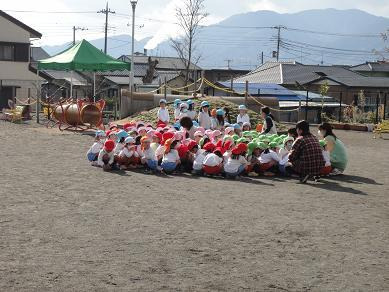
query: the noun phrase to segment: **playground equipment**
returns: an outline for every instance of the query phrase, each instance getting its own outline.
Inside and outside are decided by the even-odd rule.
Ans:
[[[58,124],[59,130],[73,130],[84,131],[88,129],[99,128],[99,129],[104,128],[102,120],[103,116],[103,110],[105,106],[105,101],[101,100],[97,102],[92,102],[81,100],[76,101],[68,100],[63,102],[59,102],[55,104],[49,104],[50,112],[52,112],[52,116],[49,120],[48,127],[52,127]]]

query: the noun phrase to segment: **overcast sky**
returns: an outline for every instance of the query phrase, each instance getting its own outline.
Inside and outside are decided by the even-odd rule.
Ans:
[[[15,0],[3,2],[0,8],[39,31],[44,35],[41,41],[36,45],[53,45],[72,41],[72,25],[88,28],[88,31],[77,31],[77,39],[85,38],[90,40],[103,37],[104,16],[95,12],[104,8],[107,1],[53,0],[40,0],[36,1],[26,0]],[[207,20],[208,24],[218,22],[234,14],[260,10],[271,10],[283,13],[291,13],[309,9],[331,8],[344,9],[360,9],[379,16],[389,17],[389,0],[268,0],[205,0],[206,10],[210,15]],[[174,22],[174,8],[182,2],[182,0],[138,0],[137,13],[136,38],[140,39],[147,36],[158,35],[148,46],[152,47],[162,39],[174,35],[176,30],[173,25],[166,22]],[[118,14],[110,16],[110,35],[121,34],[130,34],[131,28],[129,21],[130,1],[122,0],[109,0],[109,6]],[[70,11],[83,12],[88,11],[91,13],[65,14],[43,13],[47,11]],[[38,10],[42,13],[11,12],[6,10]],[[154,20],[146,20],[150,17]],[[159,22],[155,20],[161,20],[165,22]]]

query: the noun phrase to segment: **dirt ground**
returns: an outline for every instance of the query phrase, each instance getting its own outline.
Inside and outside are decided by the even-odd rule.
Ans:
[[[104,173],[101,169],[90,166],[84,155],[93,140],[90,136],[49,130],[35,125],[16,125],[0,121],[0,291],[286,291],[389,291],[389,140],[373,140],[371,133],[337,132],[349,149],[350,163],[345,176],[305,185],[281,178],[264,178],[235,181],[184,176],[160,177],[131,172]]]

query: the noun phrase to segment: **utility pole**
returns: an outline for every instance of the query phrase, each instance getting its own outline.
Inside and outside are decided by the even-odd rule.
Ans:
[[[84,31],[89,29],[83,27],[79,27],[73,26],[73,45],[75,45],[76,41],[76,31],[79,30]]]
[[[281,35],[281,29],[286,29],[286,27],[284,26],[278,25],[280,26],[273,27],[278,30],[277,45],[277,63],[279,60],[280,51]]]
[[[229,59],[225,60],[227,63],[227,67],[229,71],[231,69],[230,65],[233,60]]]
[[[263,65],[264,61],[264,53],[262,50],[261,55],[261,65]]]
[[[115,11],[111,11],[108,6],[108,1],[106,4],[106,9],[104,9],[97,12],[100,13],[104,13],[106,18],[105,25],[105,38],[104,49],[104,53],[107,54],[107,47],[108,29],[108,17],[109,13],[114,14],[115,14]]]

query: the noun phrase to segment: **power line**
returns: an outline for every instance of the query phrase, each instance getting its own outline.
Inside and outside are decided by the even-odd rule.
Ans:
[[[292,31],[304,33],[316,34],[333,36],[346,37],[362,37],[366,38],[371,37],[381,37],[381,34],[370,33],[366,34],[352,34],[340,33],[336,33],[317,31],[308,30],[293,28],[284,28],[290,31]]]
[[[48,14],[93,14],[97,12],[95,11],[46,11],[28,10],[1,10],[5,12],[18,13],[31,13]]]

